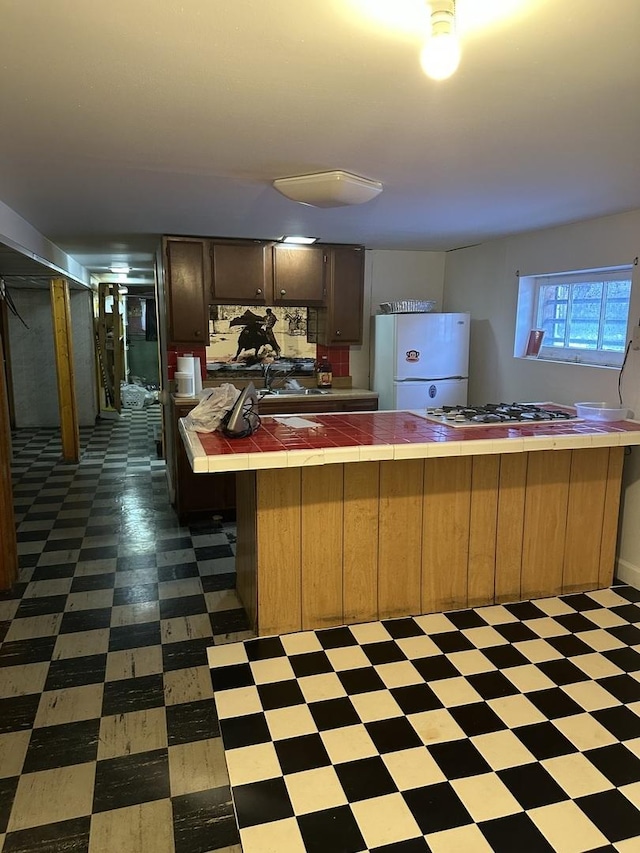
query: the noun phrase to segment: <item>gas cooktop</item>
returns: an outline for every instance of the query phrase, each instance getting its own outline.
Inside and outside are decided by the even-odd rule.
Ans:
[[[536,423],[542,423],[549,425],[582,420],[572,413],[563,409],[552,403],[490,403],[482,406],[445,406],[427,409],[426,418],[430,421],[453,427],[493,426],[501,425],[516,426],[529,426]]]

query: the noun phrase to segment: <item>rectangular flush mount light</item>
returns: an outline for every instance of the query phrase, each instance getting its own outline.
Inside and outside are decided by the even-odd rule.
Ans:
[[[280,240],[280,242],[290,244],[299,244],[303,245],[310,244],[317,242],[318,238],[313,237],[301,236],[283,236]]]
[[[382,191],[383,187],[382,183],[340,170],[275,179],[272,186],[288,198],[300,203],[322,208],[334,207],[364,203],[373,199]]]

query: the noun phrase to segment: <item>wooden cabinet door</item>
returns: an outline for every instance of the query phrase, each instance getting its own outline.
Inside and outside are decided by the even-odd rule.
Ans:
[[[179,404],[172,402],[173,414],[173,428],[175,444],[173,451],[175,461],[174,470],[175,509],[181,522],[185,522],[191,514],[206,512],[219,512],[229,518],[235,511],[236,500],[235,489],[235,473],[205,474],[196,474],[192,470],[178,426],[178,420],[186,416],[196,404],[195,400],[191,403]]]
[[[312,395],[304,398],[270,397],[264,397],[259,404],[260,415],[270,416],[278,414],[332,413],[339,412],[364,411],[377,411],[377,398],[373,397],[352,398],[346,400],[338,396]]]
[[[273,283],[273,273],[271,244],[257,241],[242,242],[234,241],[216,241],[211,242],[211,297],[213,302],[249,304],[265,304],[272,301]]]
[[[327,345],[362,344],[364,272],[364,250],[359,247],[333,247],[330,252],[329,316],[326,330],[327,336]]]
[[[206,241],[201,239],[179,238],[165,238],[164,242],[165,277],[168,307],[169,342],[174,343],[199,344],[205,347],[208,343],[208,300],[205,296],[205,282],[209,277],[209,256]]]
[[[281,244],[273,246],[274,284],[274,304],[292,305],[317,304],[324,304],[326,296],[326,277],[327,255],[323,247],[307,246],[293,246]]]

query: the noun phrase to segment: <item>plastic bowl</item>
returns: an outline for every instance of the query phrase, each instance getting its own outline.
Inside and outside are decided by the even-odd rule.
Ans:
[[[575,404],[578,417],[590,420],[607,421],[617,421],[624,420],[628,414],[628,409],[621,407],[615,407],[605,402],[581,402]]]

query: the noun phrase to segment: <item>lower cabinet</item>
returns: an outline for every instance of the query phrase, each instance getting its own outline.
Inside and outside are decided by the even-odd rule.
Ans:
[[[181,522],[185,521],[192,515],[208,513],[219,514],[226,520],[235,519],[236,497],[236,473],[210,474],[197,474],[192,471],[177,424],[197,403],[171,401],[171,413],[173,440],[173,469],[174,507]],[[262,415],[282,414],[343,412],[354,411],[375,411],[377,407],[377,397],[349,398],[323,396],[302,400],[294,400],[275,397],[260,401],[259,410]]]
[[[344,399],[345,398],[318,395],[301,401],[300,398],[292,399],[274,397],[261,400],[259,410],[261,415],[284,414],[293,414],[330,413],[360,411],[374,411],[378,408],[377,397],[368,397]]]
[[[226,520],[235,519],[236,493],[236,478],[234,473],[226,474],[197,474],[193,472],[178,428],[178,421],[186,416],[197,402],[185,403],[171,402],[171,411],[173,448],[173,473],[174,507],[180,521],[184,522],[192,515],[205,512],[219,514]],[[169,458],[166,463],[171,464]]]

